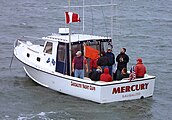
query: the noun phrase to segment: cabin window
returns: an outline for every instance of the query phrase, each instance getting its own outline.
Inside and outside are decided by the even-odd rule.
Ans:
[[[80,50],[81,52],[81,46],[83,45],[79,44],[73,44],[72,47],[72,54],[71,52],[72,56],[72,60],[76,55],[76,52]]]
[[[109,46],[110,48],[110,43],[106,42],[101,42],[101,51],[106,51]]]
[[[64,62],[65,60],[65,55],[66,51],[65,53],[66,48],[65,50],[65,44],[59,44],[58,49],[58,61]]]
[[[88,45],[97,50],[100,51],[100,41],[95,41],[91,42],[91,40],[88,44]]]
[[[53,43],[51,42],[47,42],[45,46],[44,51],[45,53],[52,54]]]

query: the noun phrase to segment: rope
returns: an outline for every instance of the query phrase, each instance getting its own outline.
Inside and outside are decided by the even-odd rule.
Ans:
[[[102,7],[101,8],[104,20],[105,28],[106,34],[108,38],[108,36],[107,27],[105,19],[105,17]]]
[[[94,22],[93,13],[92,7],[91,6],[91,10],[92,20],[92,34],[93,36],[93,32],[94,28],[93,30],[94,26]]]

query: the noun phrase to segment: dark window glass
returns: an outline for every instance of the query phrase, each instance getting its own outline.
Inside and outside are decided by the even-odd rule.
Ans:
[[[47,42],[45,47],[44,50],[45,53],[52,54],[53,43],[51,42]]]
[[[58,61],[64,62],[65,61],[65,57],[66,51],[65,52],[66,48],[65,50],[65,44],[59,44],[58,49]]]
[[[81,44],[73,44],[72,47],[72,51],[71,56],[72,54],[72,59],[76,56],[76,52],[79,51],[81,51]]]

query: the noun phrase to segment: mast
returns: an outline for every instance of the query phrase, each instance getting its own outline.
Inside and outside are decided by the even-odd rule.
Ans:
[[[70,66],[69,64],[70,68],[69,66],[70,70],[69,69],[70,72],[70,77],[72,74],[72,62],[71,49],[71,26],[69,22],[69,62]],[[70,13],[70,0],[68,0],[68,10]]]

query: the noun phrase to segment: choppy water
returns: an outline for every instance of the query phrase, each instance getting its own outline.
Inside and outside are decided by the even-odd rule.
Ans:
[[[154,95],[153,97],[148,99],[111,103],[102,105],[56,92],[43,87],[31,81],[25,74],[20,63],[14,58],[11,71],[9,69],[9,65],[11,60],[14,40],[23,35],[41,37],[58,31],[58,28],[64,26],[64,10],[58,7],[59,6],[67,5],[67,0],[28,0],[30,1],[22,0],[1,0],[0,5],[1,10],[0,15],[0,93],[0,120],[57,120],[61,119],[72,120],[90,120],[88,119],[102,120],[106,119],[111,120],[139,120],[137,119],[146,120],[171,120],[172,116],[172,91],[171,93],[172,87],[172,56],[171,52],[172,42],[172,0],[125,0],[121,1],[119,0],[115,0],[118,5],[114,14],[116,16],[114,19],[114,38],[115,54],[117,55],[121,47],[127,47],[127,53],[130,57],[129,67],[134,64],[137,57],[142,57],[147,69],[148,73],[156,76],[156,83]],[[102,8],[93,8],[85,10],[88,15],[85,19],[92,21],[85,23],[88,28],[85,29],[86,32],[91,33],[104,34],[106,30],[104,26],[108,26],[109,24],[104,25],[104,21],[110,20],[108,11],[102,12]],[[98,4],[104,3],[103,0],[97,0],[93,1],[89,0],[85,0],[87,4]],[[80,1],[76,0],[71,3],[74,4],[79,5]],[[106,20],[100,20],[103,13],[106,17]],[[91,27],[91,25],[97,27],[96,29]],[[95,16],[93,20],[91,16]],[[97,14],[98,11],[101,14]],[[98,28],[101,31],[97,31]]]

